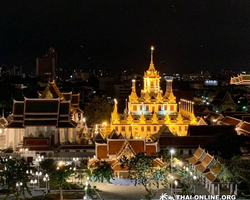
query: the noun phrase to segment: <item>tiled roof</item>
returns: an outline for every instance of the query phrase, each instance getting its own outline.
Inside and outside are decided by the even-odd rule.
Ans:
[[[248,122],[243,122],[239,127],[239,128],[244,130],[245,131],[250,133],[250,123]]]
[[[231,116],[226,116],[225,118],[220,121],[223,123],[229,125],[237,125],[242,121],[240,120],[235,118],[229,117]]]
[[[215,175],[210,172],[206,174],[206,178],[211,182],[213,182],[216,178],[216,176],[213,176]]]
[[[197,163],[198,160],[194,157],[192,157],[188,159],[191,165],[192,164],[193,165]]]
[[[221,166],[219,162],[216,162],[211,169],[211,170],[214,174],[218,174],[220,172]]]
[[[107,149],[107,145],[105,144],[103,145],[96,145],[96,157],[98,158],[102,158],[100,159],[104,158],[108,158]]]
[[[207,152],[207,154],[203,160],[202,159],[202,163],[206,168],[211,161],[212,161],[213,157],[209,154]]]
[[[204,152],[204,150],[203,149],[199,147],[194,154],[194,157],[198,159],[201,157]]]
[[[150,145],[152,144],[146,144],[146,155],[149,156],[155,154],[156,154],[157,151],[156,146],[155,144]]]
[[[202,172],[206,169],[205,168],[202,164],[198,164],[200,165],[195,165],[196,169],[200,171],[201,172]]]
[[[109,155],[116,155],[120,150],[120,149],[122,146],[124,142],[124,140],[109,140],[107,141],[108,147],[108,151]]]

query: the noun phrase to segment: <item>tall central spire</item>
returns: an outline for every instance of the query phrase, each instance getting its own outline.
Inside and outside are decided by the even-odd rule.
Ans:
[[[154,71],[155,70],[153,60],[153,56],[154,46],[151,46],[151,60],[149,68],[150,71]]]

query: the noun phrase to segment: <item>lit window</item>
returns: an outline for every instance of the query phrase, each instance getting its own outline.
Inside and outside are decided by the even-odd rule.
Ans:
[[[142,126],[141,129],[141,131],[144,131],[144,126]]]
[[[179,131],[182,131],[182,127],[180,125],[179,127]]]
[[[142,105],[140,105],[140,110],[142,110]]]
[[[121,130],[122,128],[122,131],[125,131],[125,126],[122,126]]]
[[[147,126],[147,131],[151,131],[151,130],[150,126]]]
[[[133,107],[134,112],[135,111],[137,111],[137,106],[135,104]]]
[[[146,106],[146,111],[150,110],[149,109],[149,106],[147,104]]]
[[[118,131],[118,126],[115,126],[115,131],[119,132]]]
[[[172,104],[170,107],[171,112],[172,111],[174,110],[174,106]]]
[[[154,127],[154,131],[156,132],[157,131],[157,127],[155,125]]]
[[[159,112],[160,110],[161,112],[161,108],[162,108],[160,104],[158,107]]]

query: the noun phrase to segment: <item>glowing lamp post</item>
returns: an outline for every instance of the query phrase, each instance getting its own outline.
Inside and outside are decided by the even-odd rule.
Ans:
[[[176,188],[178,184],[177,180],[174,181],[175,187],[175,196],[176,194]]]
[[[40,171],[36,172],[36,176],[38,177],[38,187],[40,187],[40,183],[39,178],[42,174],[41,170],[40,172],[38,172]]]
[[[44,176],[43,181],[47,182],[46,183],[46,193],[48,193],[49,187],[49,175],[48,174],[44,174],[46,175]]]
[[[34,195],[34,186],[37,182],[37,180],[35,178],[34,180],[30,180],[30,182],[32,185],[33,189],[32,196]]]
[[[174,149],[172,149],[170,150],[171,158],[171,176],[173,176],[173,170],[172,166],[173,162],[173,154],[175,153]],[[171,177],[171,197],[173,194],[173,180]]]

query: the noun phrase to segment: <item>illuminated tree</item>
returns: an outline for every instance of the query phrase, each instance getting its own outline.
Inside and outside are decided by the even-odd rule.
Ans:
[[[27,184],[29,182],[29,178],[30,174],[29,173],[31,169],[32,169],[27,161],[23,158],[11,158],[9,157],[5,158],[1,158],[0,156],[0,183],[3,188],[7,188],[7,192],[5,198],[6,200],[11,193],[15,196],[15,199],[19,199],[19,197],[22,193],[25,197],[25,189],[31,196],[31,193]]]

